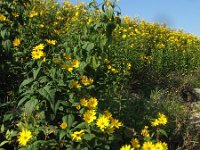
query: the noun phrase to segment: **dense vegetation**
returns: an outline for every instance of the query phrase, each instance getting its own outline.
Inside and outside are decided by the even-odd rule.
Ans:
[[[123,150],[140,149],[144,150],[155,149],[162,150],[184,148],[189,140],[198,141],[198,136],[190,130],[190,126],[187,122],[190,110],[180,99],[179,93],[183,85],[188,82],[195,87],[199,85],[198,67],[200,63],[200,39],[194,35],[179,31],[173,30],[164,25],[144,21],[137,18],[121,17],[119,8],[116,1],[110,1],[106,0],[99,4],[94,0],[87,5],[83,3],[75,5],[66,0],[62,5],[52,0],[0,0],[0,28],[1,32],[0,37],[0,114],[0,149],[35,149],[100,150],[104,149]]]

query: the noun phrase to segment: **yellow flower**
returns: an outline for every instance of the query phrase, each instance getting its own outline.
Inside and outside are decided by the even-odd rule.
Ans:
[[[39,25],[40,28],[44,28],[44,25],[42,24]]]
[[[157,150],[168,150],[167,144],[165,143],[159,142],[158,141],[155,145],[154,149]]]
[[[116,128],[120,128],[118,127],[122,126],[122,122],[121,122],[117,119],[113,119],[112,117],[111,122],[110,124],[112,124],[110,125]]]
[[[164,114],[160,113],[158,115],[158,119],[154,119],[153,123],[152,121],[151,124],[153,127],[160,125],[165,125],[167,122],[167,118]]]
[[[18,17],[20,15],[16,12],[12,12],[12,14],[14,17]]]
[[[60,128],[62,129],[66,129],[68,125],[67,124],[66,122],[62,122],[62,124],[60,124]]]
[[[88,105],[86,106],[90,109],[94,109],[98,104],[98,101],[95,97],[91,97],[88,101]]]
[[[124,33],[124,35],[122,35],[122,38],[125,39],[127,37]]]
[[[7,19],[4,15],[0,14],[0,21],[6,21]]]
[[[36,60],[36,59],[40,59],[40,58],[45,56],[45,53],[41,50],[37,50],[39,51],[32,51],[32,58]]]
[[[84,130],[79,130],[81,131],[76,131],[72,134],[71,134],[73,142],[74,141],[81,141],[82,137],[84,134]]]
[[[109,119],[112,118],[112,114],[107,110],[105,110],[103,114],[105,114],[103,115]]]
[[[134,148],[131,148],[131,145],[125,145],[121,147],[120,150],[134,150]]]
[[[159,116],[158,120],[160,124],[165,125],[167,122],[167,118],[164,114],[160,113],[158,114]]]
[[[140,148],[140,144],[138,139],[136,138],[132,138],[131,140],[131,144],[133,148],[135,148],[139,149]]]
[[[72,67],[77,68],[79,67],[80,62],[78,60],[74,59],[72,62]]]
[[[163,146],[163,150],[168,150],[168,146],[167,143],[163,142],[162,144]]]
[[[77,82],[79,81],[72,80],[71,83],[72,87],[78,89],[82,88],[81,87],[81,85]]]
[[[71,60],[71,56],[66,54],[65,52],[63,55],[66,60]]]
[[[81,76],[81,81],[83,85],[87,86],[92,84],[93,83],[93,79],[91,78],[86,77],[88,76]]]
[[[154,144],[151,142],[144,142],[142,148],[142,150],[154,150]]]
[[[113,67],[111,65],[107,65],[107,68],[110,69]]]
[[[62,67],[62,69],[66,69],[67,71],[72,72],[73,71],[73,67],[70,66],[66,64],[64,64],[60,67]]]
[[[43,50],[44,48],[44,44],[40,44],[34,47],[33,48],[32,50],[35,51]]]
[[[31,131],[30,131],[26,129],[24,130],[22,130],[19,134],[17,138],[18,138],[17,142],[18,141],[20,145],[25,146],[26,146],[28,141],[29,141],[32,136]]]
[[[109,6],[111,3],[109,0],[106,0],[105,3],[105,5]]]
[[[84,98],[83,97],[80,101],[81,106],[86,107],[87,107],[88,103],[88,101]]]
[[[38,12],[34,11],[31,11],[29,15],[30,19],[31,18],[38,15]]]
[[[21,42],[19,38],[15,38],[13,41],[13,46],[17,47],[18,46],[22,43]]]
[[[118,72],[117,69],[113,68],[111,68],[111,72],[116,73]]]
[[[81,106],[82,105],[79,105],[75,106],[77,110],[80,110]]]
[[[101,115],[97,120],[96,125],[99,127],[101,131],[104,131],[106,127],[107,128],[109,125],[109,119],[103,115]]]
[[[127,63],[127,69],[130,70],[132,66],[131,63]]]
[[[115,128],[113,126],[109,126],[106,131],[106,133],[111,134],[115,132]]]
[[[45,41],[50,45],[55,45],[57,41],[56,40],[52,40],[46,39]]]
[[[89,123],[93,122],[96,118],[95,114],[96,116],[96,112],[93,110],[87,110],[83,115],[83,120],[88,123]]]
[[[158,126],[159,124],[159,123],[158,119],[156,119],[152,122],[151,123],[152,127]]]
[[[104,62],[105,64],[109,64],[111,62],[107,59],[105,59]]]
[[[141,135],[145,137],[150,137],[149,130],[148,131],[148,126],[145,126],[143,130],[142,128]]]

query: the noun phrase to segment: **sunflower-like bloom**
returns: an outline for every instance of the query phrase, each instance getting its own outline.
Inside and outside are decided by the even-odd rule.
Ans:
[[[6,21],[7,20],[6,16],[5,16],[1,14],[0,15],[0,21]]]
[[[79,81],[73,80],[71,82],[72,88],[80,89],[81,87],[81,85],[77,82]]]
[[[104,132],[104,131],[109,125],[109,119],[103,115],[101,116],[97,119],[96,125],[100,128],[100,130]]]
[[[148,131],[148,126],[145,126],[143,130],[142,128],[141,135],[145,137],[150,137],[149,130]]]
[[[160,113],[159,112],[158,117],[157,119],[153,119],[155,120],[151,122],[151,125],[154,127],[160,125],[165,125],[167,122],[167,118],[164,114]]]
[[[155,144],[154,148],[155,146],[155,150],[168,150],[168,148],[167,144],[163,142],[164,143],[160,142],[159,142],[155,143]]]
[[[62,129],[66,129],[68,126],[66,122],[62,122],[62,124],[60,124],[60,128]]]
[[[96,119],[96,115],[95,117],[96,113],[94,110],[87,110],[83,115],[83,120],[89,124],[92,122]]]
[[[91,78],[86,77],[88,76],[81,76],[81,81],[83,85],[87,86],[92,84],[94,80]]]
[[[22,43],[21,42],[19,38],[15,38],[13,41],[13,46],[17,47],[18,46]]]
[[[131,145],[125,145],[121,147],[120,150],[133,150],[135,149],[131,148]]]
[[[84,107],[87,107],[88,103],[88,102],[85,98],[81,98],[83,99],[80,99],[80,105]]]
[[[71,63],[74,68],[78,68],[80,63],[78,60],[74,59]]]
[[[153,143],[151,142],[144,142],[142,148],[142,150],[155,150],[155,147]]]
[[[30,18],[37,16],[38,16],[38,12],[34,11],[31,11],[29,15]]]
[[[117,119],[112,118],[111,120],[111,124],[110,122],[111,126],[112,126],[116,128],[118,128],[122,126],[122,122],[121,122]]]
[[[30,131],[26,129],[22,130],[19,134],[17,138],[18,138],[17,141],[18,141],[20,145],[25,146],[26,146],[28,141],[29,141],[32,136],[31,131]]]
[[[83,136],[85,131],[83,130],[79,130],[81,131],[76,131],[72,134],[71,134],[73,142],[74,141],[81,141],[82,137]]]
[[[55,40],[54,40],[46,39],[45,41],[50,45],[54,45],[58,42]]]
[[[88,101],[87,107],[90,109],[92,109],[96,108],[97,104],[98,106],[98,101],[95,97],[91,97]]]
[[[32,51],[32,58],[36,60],[36,59],[40,59],[40,58],[45,56],[45,53],[41,50],[37,51]]]
[[[132,138],[131,140],[131,144],[133,148],[139,149],[140,148],[140,144],[138,139],[136,138]]]

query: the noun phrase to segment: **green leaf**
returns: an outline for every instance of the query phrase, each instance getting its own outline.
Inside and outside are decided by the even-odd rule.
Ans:
[[[7,121],[11,121],[13,118],[14,117],[13,114],[9,113],[10,114],[4,114],[3,118],[3,122]]]
[[[63,104],[61,105],[68,107],[66,106],[70,106],[70,103],[67,101],[61,101],[60,104]]]
[[[87,127],[85,126],[87,126],[85,122],[83,122],[79,124],[73,129],[83,129]]]
[[[6,39],[8,40],[2,41],[2,45],[5,50],[9,50],[10,49],[12,44],[10,40]]]
[[[2,39],[8,38],[10,34],[6,29],[2,30],[1,31],[1,35]]]
[[[27,101],[25,104],[24,110],[27,114],[31,115],[33,111],[35,108],[35,107],[38,103],[38,99],[32,98],[30,99],[32,100]]]
[[[4,141],[0,143],[0,147],[6,144],[7,143],[9,143],[9,141]],[[2,148],[0,148],[0,150],[5,150]]]
[[[62,140],[64,136],[68,135],[67,134],[67,132],[63,130],[61,130],[59,134],[59,140]]]
[[[62,101],[58,100],[55,105],[54,110],[55,115],[56,114],[61,102]]]
[[[99,65],[98,60],[96,57],[97,56],[92,56],[91,59],[91,66],[95,71]]]
[[[68,127],[71,128],[72,125],[74,121],[74,116],[71,114],[70,114],[66,116],[66,119]]]
[[[29,96],[24,96],[23,98],[19,100],[18,105],[18,107],[24,103],[24,102],[30,98]]]
[[[27,78],[29,79],[25,79],[21,84],[19,88],[20,89],[26,85],[27,85],[34,81],[34,79],[32,78]]]
[[[49,94],[50,90],[51,87],[49,86],[45,86],[45,87],[38,90],[39,94],[48,100],[50,100],[51,99]]]
[[[94,47],[94,43],[89,43],[87,46],[86,50],[89,51],[91,51]]]
[[[88,140],[86,141],[90,141],[97,136],[93,135],[95,134],[84,134],[83,139]]]
[[[41,67],[37,68],[38,69],[34,68],[33,71],[33,78],[36,79],[39,72],[41,68]]]
[[[5,127],[3,123],[1,126],[0,132],[3,133],[5,131]]]
[[[107,40],[106,36],[103,36],[101,39],[100,43],[100,47],[103,51],[103,49],[107,42]]]
[[[168,137],[168,136],[165,130],[161,129],[159,129],[158,132],[167,137]]]
[[[111,19],[112,19],[112,18],[114,14],[114,12],[112,8],[108,8],[110,9],[106,10],[106,13],[105,13],[108,18]]]
[[[56,73],[56,68],[53,68],[49,70],[49,74],[50,76],[54,81]]]

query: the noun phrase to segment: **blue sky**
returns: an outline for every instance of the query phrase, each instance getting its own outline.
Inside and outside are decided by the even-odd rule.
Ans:
[[[200,0],[121,0],[117,3],[121,9],[122,13],[122,15],[128,15],[131,17],[138,17],[147,21],[152,22],[160,22],[165,23],[170,27],[176,29],[182,29],[186,32],[190,33],[195,34],[200,37]],[[73,3],[79,2],[83,2],[87,3],[91,1],[92,0],[68,0]],[[102,2],[104,0],[97,0],[98,2]],[[59,1],[63,1],[65,0],[61,0]]]

